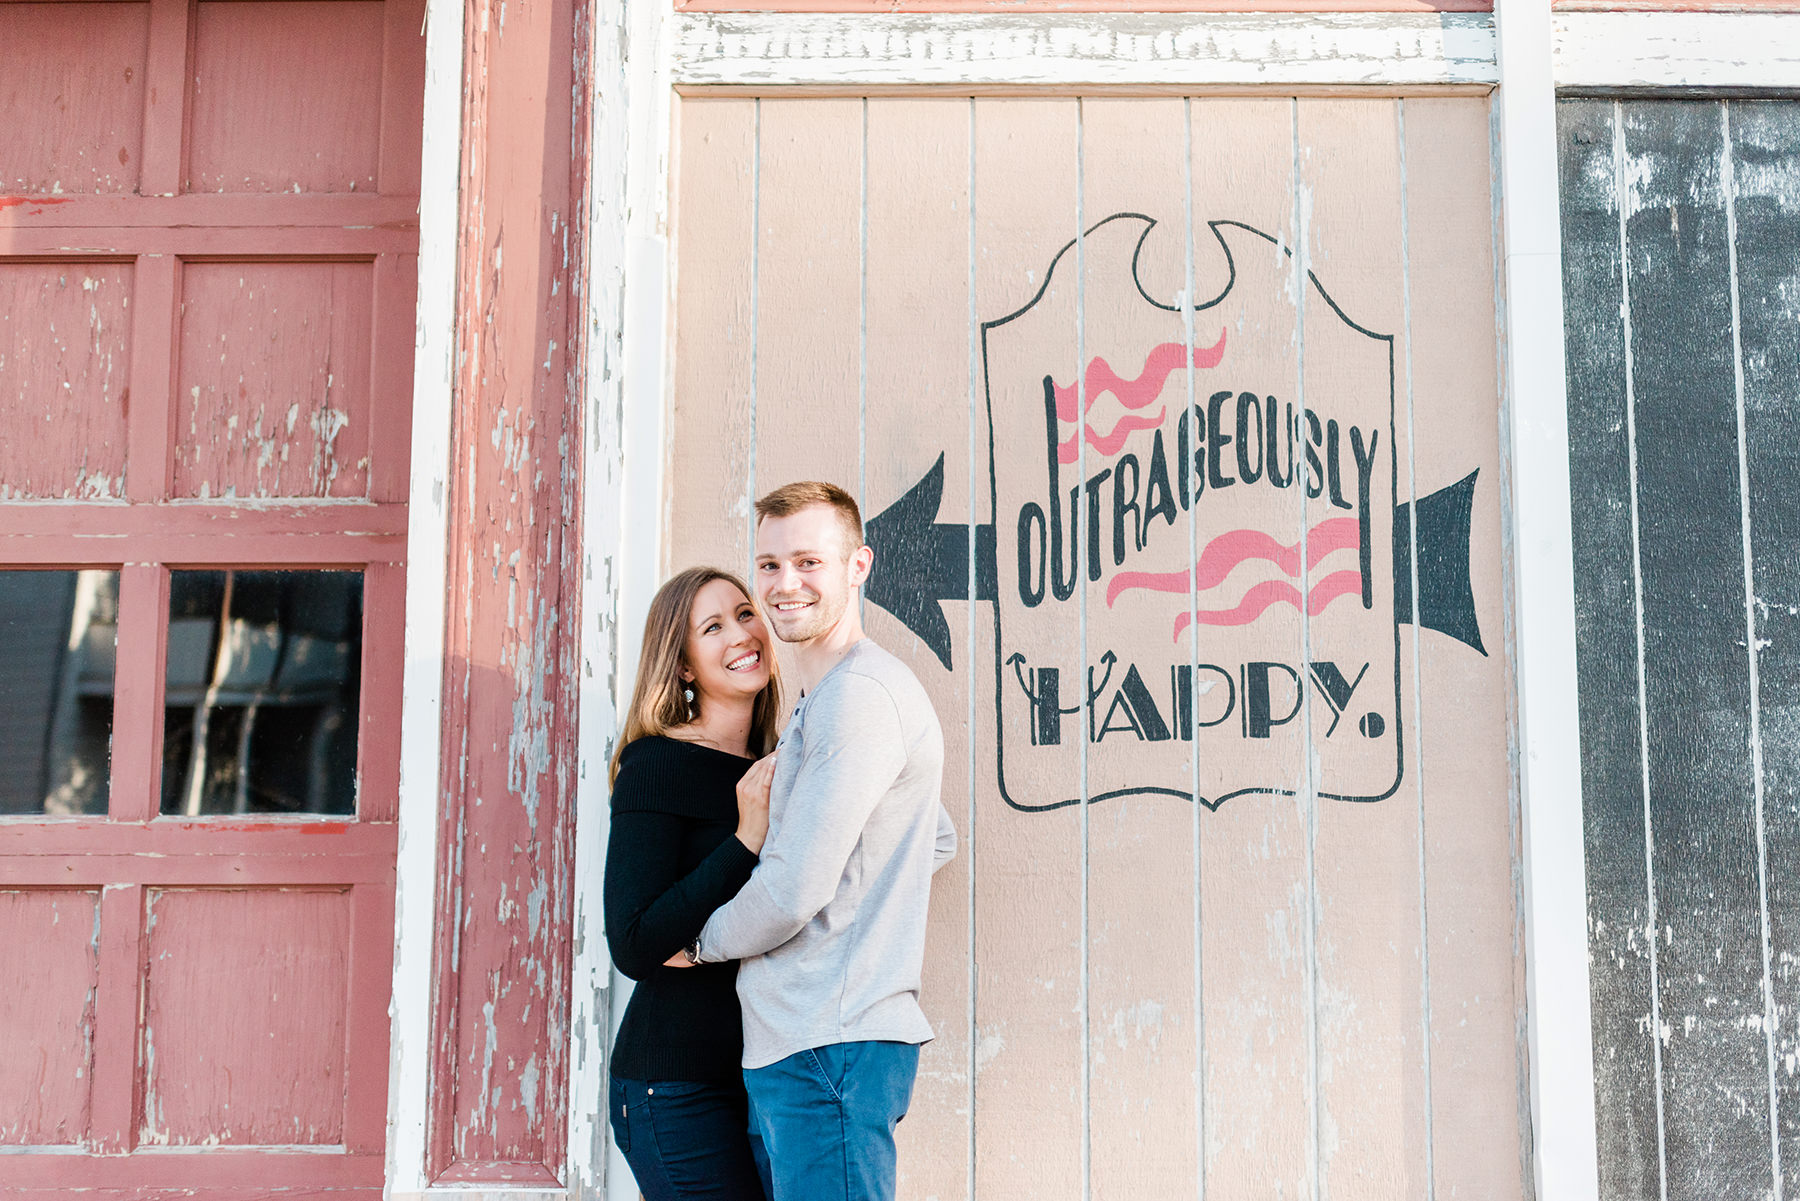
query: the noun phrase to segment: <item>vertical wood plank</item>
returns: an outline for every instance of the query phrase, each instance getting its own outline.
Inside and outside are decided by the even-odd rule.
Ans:
[[[185,174],[185,134],[191,39],[190,20],[195,0],[150,0],[150,21],[144,85],[142,160],[137,191],[143,195],[173,195],[179,191]]]
[[[1201,973],[1206,1041],[1204,1094],[1207,1197],[1261,1201],[1274,1188],[1295,1197],[1311,1196],[1312,1089],[1308,1047],[1311,1013],[1306,925],[1309,919],[1304,809],[1293,796],[1254,794],[1217,802],[1235,776],[1231,753],[1207,749],[1200,754],[1198,789],[1218,807],[1201,815]],[[1196,295],[1201,306],[1224,293],[1225,305],[1198,310],[1194,338],[1204,345],[1221,330],[1227,335],[1228,362],[1245,364],[1245,388],[1265,388],[1299,408],[1294,266],[1275,246],[1231,231],[1215,234],[1208,221],[1241,221],[1291,247],[1296,242],[1292,100],[1196,100],[1190,109]],[[1242,487],[1204,491],[1192,509],[1197,547],[1232,529],[1261,527],[1288,544],[1299,542],[1303,518],[1298,489],[1290,493],[1291,521],[1285,525],[1244,498],[1250,490]],[[1301,627],[1298,611],[1277,605],[1261,618],[1259,644],[1299,659]],[[1196,629],[1193,653],[1199,663],[1234,663],[1224,639]],[[1269,777],[1297,794],[1304,787],[1301,751],[1296,745],[1286,766]],[[1246,314],[1236,290],[1253,285],[1285,298]],[[1238,723],[1219,700],[1207,709],[1196,699],[1197,722],[1224,713],[1226,728]],[[1233,237],[1243,264],[1227,259],[1222,237]],[[1210,410],[1211,387],[1196,387],[1196,403]]]
[[[397,819],[400,761],[400,718],[404,667],[406,567],[401,563],[371,563],[364,569],[364,629],[358,745],[357,810],[360,821],[389,822]]]
[[[585,10],[577,0],[510,8],[502,24],[496,4],[469,9],[457,290],[458,346],[447,580],[452,596],[446,620],[441,827],[439,831],[437,984],[427,1172],[448,1182],[507,1181],[549,1183],[560,1178],[567,1149],[567,1070],[573,864],[574,722],[579,640],[573,633],[578,605],[581,412],[571,401],[572,351],[584,323],[571,295],[581,258],[582,186],[571,165],[570,147],[581,143],[575,47]]]
[[[1416,638],[1419,694],[1404,680],[1417,740],[1408,748],[1409,785],[1388,804],[1422,804],[1429,1019],[1424,1025],[1430,1040],[1430,1150],[1436,1196],[1522,1201],[1529,1179],[1520,1153],[1522,1086],[1516,1024],[1525,1000],[1515,992],[1514,935],[1520,919],[1513,890],[1515,855],[1508,739],[1510,683],[1504,645],[1499,428],[1493,417],[1498,391],[1487,101],[1467,98],[1406,98],[1404,102],[1411,390],[1411,448],[1402,416],[1400,478],[1403,501],[1432,493],[1476,472],[1470,547],[1471,591],[1487,655],[1429,628],[1401,626],[1403,673],[1410,673]],[[1428,583],[1434,563],[1421,560],[1418,571]]]
[[[1762,1000],[1762,964],[1748,724],[1748,681],[1741,620],[1743,569],[1726,217],[1721,189],[1722,107],[1717,103],[1657,101],[1625,107],[1626,263],[1635,419],[1649,793],[1653,827],[1659,999],[1666,1041],[1662,1057],[1668,1195],[1673,1198],[1758,1195],[1772,1186]]]
[[[375,502],[406,502],[408,491],[413,389],[411,348],[417,304],[418,255],[378,255],[373,265],[371,354],[372,362],[368,395],[370,435],[367,446],[367,496]]]
[[[1627,1201],[1649,1201],[1660,1196],[1661,1152],[1652,933],[1642,772],[1632,468],[1627,433],[1627,388],[1614,101],[1566,99],[1559,106],[1564,280],[1568,382],[1574,544],[1584,811],[1600,1175],[1604,1195]]]
[[[1095,1196],[1177,1196],[1187,1193],[1198,1172],[1195,965],[1193,800],[1142,793],[1094,803],[1089,814],[1089,991],[1092,1042],[1090,1186]],[[1185,110],[1181,99],[1083,101],[1083,210],[1088,230],[1117,213],[1143,213],[1158,222],[1145,233],[1142,221],[1121,219],[1086,237],[1082,352],[1089,365],[1104,360],[1123,377],[1139,377],[1154,346],[1185,343],[1188,331],[1177,300],[1187,281]],[[1088,584],[1088,662],[1114,652],[1121,671],[1137,669],[1163,693],[1173,660],[1187,661],[1187,638],[1173,641],[1167,625],[1186,599],[1157,598],[1155,624],[1109,601],[1107,583],[1119,571],[1188,563],[1187,514],[1146,515],[1153,434],[1172,447],[1178,418],[1189,401],[1189,370],[1169,373],[1159,396],[1134,415],[1163,414],[1161,426],[1131,434],[1112,455],[1087,447],[1087,476],[1112,468],[1103,490],[1099,581]],[[1103,692],[1097,717],[1100,738],[1090,750],[1090,794],[1104,792],[1111,777],[1192,782],[1191,742],[1178,734],[1146,742]],[[1130,411],[1112,391],[1087,395],[1089,425],[1114,430]],[[1167,698],[1158,721],[1179,720]],[[1217,331],[1196,341],[1210,347]]]
[[[425,61],[425,0],[385,0],[383,7],[383,49],[381,91],[380,144],[377,175],[378,190],[385,195],[416,195],[420,189]]]
[[[1312,749],[1320,758],[1314,865],[1317,892],[1318,1056],[1320,1191],[1327,1196],[1359,1186],[1390,1197],[1424,1197],[1425,1183],[1417,809],[1407,802],[1395,751],[1351,724],[1366,704],[1370,712],[1401,720],[1401,748],[1411,743],[1394,703],[1403,677],[1396,644],[1391,573],[1375,570],[1372,562],[1372,603],[1367,609],[1346,595],[1310,617],[1306,660],[1338,662],[1346,677],[1368,665],[1352,711],[1331,731],[1313,698]],[[1403,328],[1397,128],[1393,100],[1300,100],[1298,112],[1302,206],[1310,211],[1310,227],[1302,232],[1309,267],[1350,320],[1391,339]],[[1365,503],[1350,480],[1359,471],[1353,445],[1325,446],[1328,476],[1322,495],[1307,499],[1308,528],[1367,504],[1371,543],[1392,547],[1397,396],[1405,395],[1404,363],[1384,344],[1362,339],[1311,289],[1306,295],[1302,354],[1306,404],[1351,443],[1353,427],[1369,432],[1373,485]],[[1330,798],[1352,782],[1388,797],[1375,804],[1347,804]],[[1355,774],[1333,770],[1351,757],[1358,761]],[[1342,497],[1328,478],[1333,465],[1342,481]]]
[[[1794,101],[1731,102],[1730,107],[1739,305],[1756,656],[1758,665],[1765,866],[1775,1025],[1775,1075],[1779,1169],[1790,1194],[1800,1181],[1800,1034],[1794,1019],[1800,1012],[1800,694],[1800,500],[1793,483],[1800,474],[1800,134]]]
[[[868,101],[866,437],[865,520],[876,516],[918,484],[942,455],[944,484],[936,522],[965,524],[971,512],[968,206],[970,102],[962,97]],[[950,632],[951,668],[899,620],[874,603],[864,604],[865,627],[872,637],[907,663],[928,691],[944,732],[943,803],[959,829],[959,855],[933,877],[921,1000],[936,1035],[923,1051],[909,1119],[897,1130],[901,1195],[949,1199],[969,1193],[971,1136],[969,879],[975,863],[975,833],[970,824],[973,754],[968,708],[981,665],[970,661],[970,623],[983,615],[967,596],[965,562],[932,565],[960,583],[959,595],[940,602]],[[878,550],[876,573],[909,567],[898,554],[883,564]],[[919,587],[914,575],[899,582],[905,590]]]
[[[976,1195],[1076,1198],[1084,1194],[1082,1084],[1081,882],[1084,865],[1076,806],[1032,814],[1010,807],[998,786],[996,711],[978,701],[977,728],[977,826],[985,843],[1006,851],[982,856],[976,883]],[[1052,257],[1076,235],[1076,101],[1058,99],[1000,99],[975,101],[977,315],[987,323],[1021,309],[1043,288]],[[1033,344],[1039,362],[1066,363],[1063,379],[1075,377],[1074,277],[1071,262],[1040,303],[1054,307],[1056,321]],[[1030,634],[1007,630],[1008,650],[1024,641],[1033,664],[1058,668],[1078,689],[1083,676],[1079,639],[1053,621]],[[1010,781],[1010,788],[1062,794],[1079,780],[1076,738],[1083,734],[1078,713],[1061,747],[1037,746],[1037,779]],[[981,628],[977,656],[997,669],[998,618]],[[1011,446],[994,445],[985,411],[978,439],[993,456],[1012,454]],[[987,389],[995,387],[995,333],[985,333]],[[999,543],[1009,514],[998,508],[994,515]],[[1027,738],[1023,728],[1007,730],[1007,738]]]
[[[345,1006],[352,1019],[346,1023],[343,1087],[342,1139],[348,1154],[381,1154],[386,1144],[389,1022],[385,1001],[390,991],[392,974],[391,938],[394,925],[394,891],[390,882],[356,885],[349,895],[348,975]]]
[[[179,317],[177,307],[181,284],[181,261],[171,255],[144,255],[136,259],[131,327],[131,366],[124,398],[127,425],[126,498],[133,501],[159,500],[168,496],[173,468],[175,341]]]
[[[752,272],[757,100],[709,99],[679,100],[676,111],[679,182],[674,201],[675,240],[680,257],[675,304],[674,390],[670,420],[671,468],[668,501],[668,565],[675,569],[706,562],[742,574],[748,573],[753,367],[755,362]]]
[[[763,100],[761,107],[757,248],[756,381],[754,494],[758,496],[794,480],[819,479],[838,484],[856,496],[860,490],[860,256],[862,144],[862,101],[854,99]]]
[[[159,810],[164,712],[162,702],[166,654],[166,623],[169,595],[169,573],[159,564],[127,564],[122,568],[120,584],[120,615],[115,674],[112,765],[110,781],[109,816],[116,821],[149,821]]]
[[[104,888],[100,900],[100,941],[98,951],[98,981],[94,1012],[93,1103],[89,1142],[96,1152],[118,1154],[135,1148],[142,1089],[139,1037],[140,1000],[145,957],[143,937],[144,889],[141,885],[115,885]]]

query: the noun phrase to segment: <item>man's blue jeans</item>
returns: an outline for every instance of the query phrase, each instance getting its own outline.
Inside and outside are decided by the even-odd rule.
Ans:
[[[743,1075],[751,1100],[752,1124],[761,1134],[771,1168],[774,1201],[892,1201],[896,1188],[895,1128],[908,1109],[918,1064],[919,1046],[899,1042],[865,1041],[830,1045],[799,1052],[766,1067],[746,1070]]]

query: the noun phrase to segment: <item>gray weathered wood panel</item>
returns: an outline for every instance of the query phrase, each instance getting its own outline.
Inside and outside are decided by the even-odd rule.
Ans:
[[[1650,1032],[1655,1022],[1645,853],[1631,473],[1626,414],[1627,394],[1614,140],[1614,104],[1609,101],[1573,101],[1560,106],[1565,309],[1573,317],[1566,332],[1573,505],[1582,518],[1574,522],[1582,738],[1598,1130],[1603,1194],[1618,1201],[1655,1201],[1659,1194],[1658,1071]]]
[[[1566,294],[1590,921],[1603,1196],[1700,1199],[1780,1196],[1783,1081],[1793,1089],[1777,1020],[1794,924],[1794,773],[1780,756],[1797,741],[1783,701],[1795,674],[1770,620],[1780,596],[1794,597],[1795,341],[1794,249],[1800,230],[1791,103],[1565,100],[1561,109]]]
[[[1773,1050],[1781,1170],[1792,1191],[1794,1174],[1800,1171],[1800,1034],[1793,1019],[1800,1001],[1800,492],[1795,485],[1800,476],[1800,106],[1787,102],[1744,102],[1730,105],[1730,119],[1748,473],[1759,698],[1758,724],[1771,950],[1771,997],[1777,1018]]]

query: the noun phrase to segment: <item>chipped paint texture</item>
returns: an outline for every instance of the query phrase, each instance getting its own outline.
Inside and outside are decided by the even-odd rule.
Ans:
[[[1741,11],[1727,12],[1558,11],[1554,23],[1555,76],[1558,87],[1674,87],[1717,86],[1767,88],[1800,87],[1800,11]]]
[[[562,1178],[566,1141],[573,840],[575,675],[580,426],[570,381],[571,285],[579,255],[578,179],[571,174],[574,5],[565,0],[470,5],[466,29],[463,170],[457,307],[459,360],[452,439],[439,903],[440,909],[427,1176],[431,1179],[549,1184]]]
[[[378,0],[304,0],[275,6],[208,3],[196,7],[188,189],[207,192],[375,192],[380,151],[383,4]]]
[[[32,118],[0,121],[0,193],[129,193],[138,187],[144,118],[144,75],[150,10],[149,4],[86,5],[25,4],[0,7],[0,103],[9,114],[32,114]]]
[[[1493,18],[1486,14],[1121,14],[872,14],[686,13],[676,21],[678,84],[1009,84],[1082,83],[1153,84],[1491,84],[1497,80]]]
[[[98,891],[0,891],[0,961],[13,966],[6,989],[0,991],[0,1030],[5,1030],[15,1052],[0,1059],[0,1145],[75,1144],[87,1135],[90,1117],[95,1005],[99,956]]]
[[[0,499],[115,499],[124,492],[126,413],[133,265],[114,262],[0,262],[0,412],[6,413],[6,438],[0,442]]]
[[[396,714],[400,706],[412,319],[422,74],[421,0],[215,4],[152,0],[114,5],[32,3],[0,6],[0,503],[0,555],[8,567],[91,565],[119,573],[115,653],[92,704],[111,711],[110,782],[104,812],[0,822],[0,1031],[10,1040],[0,1072],[0,1146],[0,1185],[0,1196],[374,1196],[383,1184],[396,832]],[[356,569],[365,586],[355,815],[332,820],[158,821],[171,570],[253,567]]]
[[[343,1142],[346,1004],[349,980],[350,894],[348,890],[181,890],[151,890],[148,897],[147,956],[141,1053],[144,1071],[141,1145],[331,1145]]]
[[[189,497],[361,497],[367,493],[369,472],[372,263],[195,263],[182,270],[183,319],[176,403],[175,495]]]

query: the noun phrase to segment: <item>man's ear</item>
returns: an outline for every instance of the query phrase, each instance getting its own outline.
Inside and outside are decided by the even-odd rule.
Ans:
[[[870,547],[864,544],[854,552],[849,561],[851,587],[861,587],[867,580],[871,573],[874,560],[874,550]]]

